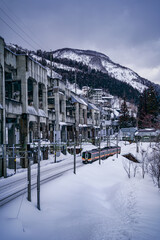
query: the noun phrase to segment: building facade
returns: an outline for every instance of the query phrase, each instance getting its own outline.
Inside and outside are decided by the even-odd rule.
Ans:
[[[6,176],[6,155],[5,147],[20,144],[23,149],[26,150],[27,144],[39,139],[46,140],[51,143],[55,142],[59,143],[63,142],[66,143],[75,141],[79,144],[80,139],[91,139],[98,136],[98,130],[100,127],[100,111],[94,104],[90,103],[67,88],[65,83],[58,77],[47,76],[47,69],[39,63],[32,59],[29,55],[23,54],[16,54],[6,47],[4,39],[0,37],[0,143],[1,147],[0,152],[0,176]],[[25,157],[21,163],[22,167],[27,167],[27,160]]]

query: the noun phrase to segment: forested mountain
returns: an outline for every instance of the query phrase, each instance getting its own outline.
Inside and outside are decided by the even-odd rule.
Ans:
[[[137,104],[141,93],[150,86],[154,86],[160,95],[160,86],[149,81],[141,77],[136,73],[130,69],[115,63],[107,56],[103,54],[94,51],[86,50],[82,50],[67,48],[56,50],[57,51],[48,52],[40,50],[37,50],[37,52],[29,51],[20,47],[16,45],[10,45],[9,48],[13,51],[17,53],[22,53],[26,52],[37,61],[49,69],[52,65],[52,70],[56,73],[60,74],[64,81],[68,80],[72,83],[76,82],[80,88],[83,86],[88,86],[92,88],[102,88],[108,91],[112,95],[123,98],[125,96],[126,100]]]

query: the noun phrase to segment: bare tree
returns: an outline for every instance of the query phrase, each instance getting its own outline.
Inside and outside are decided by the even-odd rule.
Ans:
[[[137,170],[139,166],[139,163],[133,163],[133,167],[132,165],[133,169],[133,172],[135,178],[136,176]]]
[[[159,189],[160,187],[160,143],[156,144],[153,148],[153,153],[151,158],[150,156],[149,163],[149,171],[153,180],[153,181],[158,187]]]
[[[144,179],[145,174],[147,171],[148,159],[147,155],[147,151],[142,148],[141,148],[139,152],[139,153],[141,160],[140,164],[142,172],[142,176]]]
[[[128,178],[131,178],[131,170],[133,162],[127,159],[123,159],[122,163],[123,163],[124,170],[126,171]]]

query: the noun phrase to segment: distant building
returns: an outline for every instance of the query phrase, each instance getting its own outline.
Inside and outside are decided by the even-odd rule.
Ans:
[[[93,89],[92,100],[93,98],[93,103],[97,105],[98,104],[102,102],[102,93],[103,93],[102,89],[101,89],[95,88],[97,89]]]
[[[156,141],[160,140],[160,130],[158,130],[151,128],[147,128],[145,129],[140,129],[136,131],[135,135],[135,139],[137,140],[146,142],[151,141]]]
[[[137,128],[131,127],[129,128],[121,128],[119,131],[119,136],[121,140],[129,140],[133,141],[135,138],[135,134],[137,130]]]

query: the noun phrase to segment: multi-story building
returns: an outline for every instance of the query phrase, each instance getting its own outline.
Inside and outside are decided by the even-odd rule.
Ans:
[[[72,141],[76,138],[77,143],[80,135],[82,139],[93,138],[97,133],[92,130],[99,126],[100,120],[100,112],[98,108],[94,105],[90,103],[85,99],[79,96],[73,92],[68,89],[65,84],[62,80],[57,78],[53,79],[49,78],[50,85],[48,89],[48,94],[49,122],[54,130],[54,135],[53,139],[58,142],[68,142]]]
[[[79,143],[79,136],[83,139],[92,138],[96,136],[100,123],[100,116],[99,109],[95,106],[68,89],[60,77],[47,76],[47,69],[39,63],[26,54],[16,54],[6,47],[4,39],[0,37],[0,143],[3,148],[3,154],[5,149],[6,145],[20,144],[25,150],[27,145],[27,144],[39,139],[46,139],[51,142],[67,142],[75,140]],[[2,158],[2,147],[0,153],[0,176],[5,174],[6,165],[5,154]],[[27,167],[27,160],[26,157],[21,163],[22,167]]]
[[[104,139],[108,136],[113,134],[116,131],[118,131],[118,118],[119,114],[117,110],[113,106],[114,101],[114,97],[109,94],[101,89],[93,89],[90,97],[93,102],[100,110],[100,126],[101,138]]]

